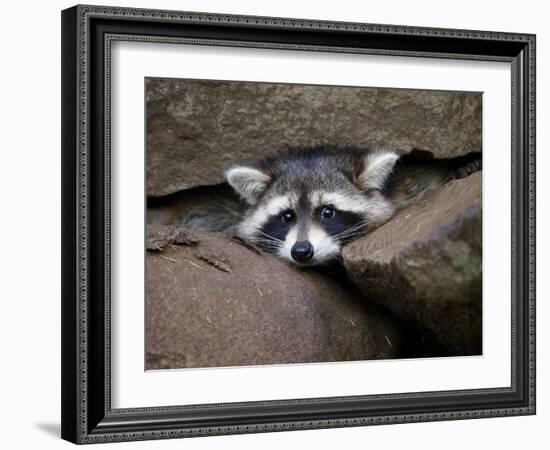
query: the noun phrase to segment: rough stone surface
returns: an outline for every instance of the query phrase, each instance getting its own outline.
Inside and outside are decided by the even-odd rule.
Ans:
[[[253,162],[265,156],[280,154],[288,146],[304,146],[322,143],[391,148],[403,153],[416,148],[433,152],[436,157],[447,158],[481,150],[481,94],[417,90],[340,87],[165,79],[148,79],[146,95],[147,109],[147,187],[149,196],[160,196],[196,186],[220,183],[223,179],[223,173],[230,165]]]
[[[297,270],[275,257],[254,251],[220,234],[195,233],[191,244],[176,245],[168,242],[163,251],[147,251],[147,322],[146,369],[155,369],[360,360],[396,357],[399,353],[400,339],[394,320],[375,306],[369,304],[357,294],[343,288],[331,279],[314,272]],[[174,237],[173,227],[158,227],[148,234],[158,240],[164,233],[165,241]]]
[[[149,251],[161,251],[165,249],[165,247],[171,244],[181,244],[191,246],[195,246],[198,242],[197,238],[189,231],[180,227],[167,225],[156,225],[154,226],[148,226],[146,236],[146,249]]]
[[[404,320],[434,335],[452,354],[461,355],[481,354],[482,345],[482,264],[481,189],[482,173],[478,172],[464,179],[451,182],[443,186],[439,191],[431,193],[418,203],[403,210],[390,221],[367,236],[351,243],[344,248],[343,255],[345,266],[352,280],[368,299],[382,305]]]

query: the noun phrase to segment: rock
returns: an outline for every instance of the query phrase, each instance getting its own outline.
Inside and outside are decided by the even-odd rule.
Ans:
[[[280,154],[289,146],[308,146],[319,143],[391,148],[403,153],[418,149],[430,151],[438,158],[449,158],[481,150],[481,94],[419,90],[296,85],[263,83],[165,79],[147,79],[147,196],[161,196],[192,187],[222,183],[224,171],[234,164],[250,163],[267,156]]]
[[[181,245],[167,245],[164,251],[147,252],[147,318],[146,369],[155,369],[341,361],[393,358],[399,355],[400,341],[396,323],[378,308],[366,302],[355,292],[348,292],[330,278],[311,271],[300,271],[273,256],[253,251],[235,241],[218,234],[193,233],[193,242]],[[162,234],[173,236],[174,232],[162,227],[148,234],[158,236]]]
[[[404,209],[389,222],[368,235],[349,244],[343,250],[344,264],[352,280],[368,299],[383,306],[405,321],[415,324],[420,329],[435,336],[452,354],[459,355],[481,354],[482,345],[482,294],[481,171],[466,178],[450,182],[437,191],[429,194],[417,204]]]
[[[146,236],[146,249],[150,251],[162,251],[170,244],[180,244],[193,246],[198,242],[191,232],[182,228],[174,226],[159,224],[161,225],[148,226]]]

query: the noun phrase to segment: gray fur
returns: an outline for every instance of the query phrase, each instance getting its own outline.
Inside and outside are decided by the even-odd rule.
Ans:
[[[286,157],[268,158],[249,168],[251,180],[243,180],[241,175],[247,171],[241,166],[230,170],[225,174],[229,182],[250,206],[236,229],[241,238],[264,245],[285,259],[296,263],[290,255],[293,245],[298,242],[316,240],[317,244],[313,259],[308,265],[325,263],[337,257],[344,239],[365,233],[389,219],[396,208],[382,192],[398,157],[392,151],[371,151],[353,148],[320,146],[312,148],[292,150]],[[335,207],[340,212],[355,213],[359,220],[353,224],[354,232],[331,235],[325,231],[315,215],[317,210],[325,206]],[[270,219],[288,210],[297,214],[296,229],[290,229],[284,241],[265,234],[262,229]],[[252,199],[246,186],[255,184],[258,173],[263,174],[262,180],[268,180]],[[233,178],[238,178],[238,183],[233,182]]]
[[[147,218],[147,224],[176,225],[190,230],[198,231],[228,232],[241,221],[243,210],[243,205],[231,189],[225,185],[201,187],[180,192],[158,199],[152,198],[148,199]]]

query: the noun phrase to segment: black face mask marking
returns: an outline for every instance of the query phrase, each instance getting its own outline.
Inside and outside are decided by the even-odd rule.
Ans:
[[[347,211],[339,210],[331,206],[321,206],[314,211],[313,216],[314,222],[319,224],[329,235],[336,236],[342,235],[341,241],[344,242],[351,239],[353,234],[352,229],[364,228],[360,225],[364,222],[364,218],[359,214]],[[275,242],[280,241],[284,241],[291,227],[297,224],[299,228],[298,231],[298,240],[307,240],[308,230],[312,224],[309,216],[304,210],[297,216],[293,211],[289,210],[272,216],[267,221],[262,228],[260,234],[260,241],[268,240],[272,239]],[[350,229],[350,234],[345,232]]]
[[[346,231],[350,229],[350,234],[353,234],[351,229],[364,228],[360,225],[364,222],[364,218],[359,214],[352,212],[339,210],[331,206],[323,206],[316,209],[315,213],[316,219],[327,233],[333,236],[341,235],[343,236],[342,241],[345,242],[351,238]]]
[[[261,238],[267,240],[271,237],[274,241],[284,241],[291,227],[295,224],[296,218],[295,213],[289,210],[270,216],[267,221],[261,229]]]

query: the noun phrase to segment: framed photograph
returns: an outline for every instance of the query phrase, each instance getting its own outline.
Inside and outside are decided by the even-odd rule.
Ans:
[[[62,11],[62,437],[76,444],[535,414],[535,35],[91,6],[77,6]]]

